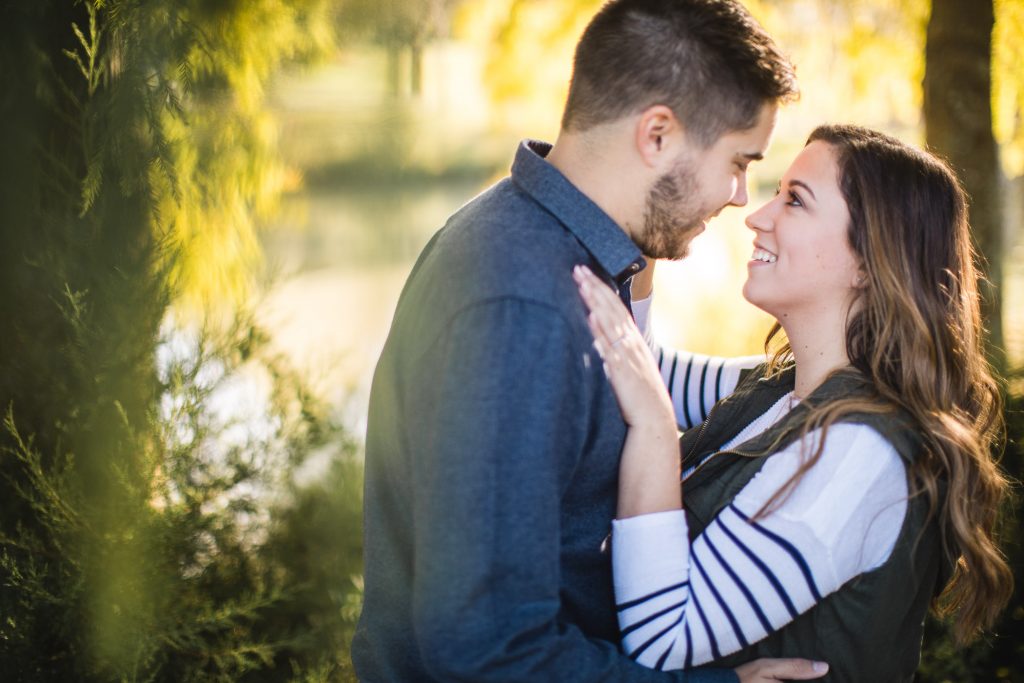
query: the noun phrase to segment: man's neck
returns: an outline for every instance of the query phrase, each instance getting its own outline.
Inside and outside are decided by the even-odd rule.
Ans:
[[[626,160],[619,158],[623,155],[608,142],[602,132],[570,133],[562,131],[546,159],[578,189],[599,207],[621,228],[632,238],[631,230],[636,221],[635,216],[642,216],[644,192],[631,184]]]

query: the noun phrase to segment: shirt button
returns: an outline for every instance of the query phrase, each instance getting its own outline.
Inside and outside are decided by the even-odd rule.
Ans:
[[[634,273],[638,272],[640,269],[640,264],[635,262],[630,265],[629,270]]]

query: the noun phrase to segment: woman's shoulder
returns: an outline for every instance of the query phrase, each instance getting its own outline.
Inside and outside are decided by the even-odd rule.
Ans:
[[[856,426],[874,433],[894,450],[905,463],[912,464],[920,454],[923,448],[923,440],[920,426],[910,413],[901,407],[888,402],[879,402],[873,411],[852,411],[837,417],[837,424]]]

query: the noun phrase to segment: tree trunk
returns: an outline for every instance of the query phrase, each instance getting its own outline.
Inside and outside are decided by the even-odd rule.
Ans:
[[[402,78],[401,59],[402,45],[397,41],[389,41],[387,44],[387,63],[388,85],[388,93],[392,98],[396,99],[402,94]]]
[[[992,130],[991,89],[991,40],[994,21],[993,0],[933,0],[931,16],[927,27],[926,66],[924,81],[924,112],[927,144],[935,152],[946,158],[959,174],[969,198],[971,226],[988,281],[982,284],[982,316],[987,329],[990,358],[1000,371],[1005,367],[1000,288],[1002,282],[1003,222],[1002,179],[997,146]]]
[[[415,39],[410,47],[411,51],[410,83],[411,93],[415,98],[422,94],[422,73],[423,69],[422,58],[423,46],[419,39]]]

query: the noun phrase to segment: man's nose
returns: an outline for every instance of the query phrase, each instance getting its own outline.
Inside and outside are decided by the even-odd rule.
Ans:
[[[744,175],[738,182],[737,186],[732,198],[729,203],[734,206],[741,207],[747,205],[749,197],[748,196],[746,176]]]

